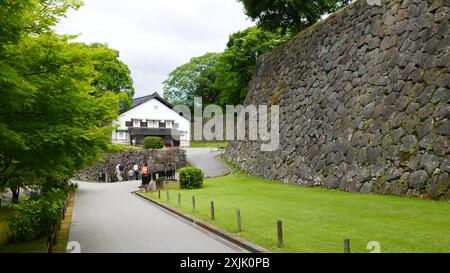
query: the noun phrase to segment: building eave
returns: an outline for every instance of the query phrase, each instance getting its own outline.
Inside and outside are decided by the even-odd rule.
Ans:
[[[158,100],[160,102],[169,108],[173,110],[174,106],[170,103],[164,99],[156,92],[152,94],[147,96],[136,98],[133,99],[133,101],[132,106],[128,109],[119,112],[120,116],[121,115],[145,103],[154,99]]]

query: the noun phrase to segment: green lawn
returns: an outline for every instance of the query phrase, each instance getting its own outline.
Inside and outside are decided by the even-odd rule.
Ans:
[[[0,245],[0,253],[46,253],[47,243],[47,242],[46,238],[41,238],[41,239],[23,243],[17,243]]]
[[[190,147],[193,148],[227,148],[228,146],[228,141],[191,141],[190,143]]]
[[[214,224],[237,235],[236,209],[241,208],[243,232],[238,235],[275,252],[343,252],[342,240],[346,237],[350,239],[353,252],[369,252],[366,248],[369,241],[378,241],[381,245],[381,252],[450,252],[450,203],[388,196],[351,194],[339,191],[314,188],[306,188],[255,178],[239,172],[228,176],[206,180],[203,188],[196,190],[185,190],[171,189],[171,207],[177,207],[177,193],[182,193],[182,211],[210,223],[210,201],[215,201],[216,211],[216,220]],[[285,246],[281,249],[276,248],[276,223],[278,219],[283,221]],[[192,195],[196,195],[197,211],[192,211]],[[158,194],[153,193],[146,196],[156,199]],[[162,192],[162,202],[166,202],[166,193]]]

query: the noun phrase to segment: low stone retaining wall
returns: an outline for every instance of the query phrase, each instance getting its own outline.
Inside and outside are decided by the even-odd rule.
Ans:
[[[181,149],[172,149],[168,150],[130,150],[128,151],[105,155],[103,161],[98,163],[95,165],[80,171],[75,174],[74,179],[82,181],[90,181],[94,182],[99,181],[99,173],[106,173],[109,181],[115,182],[115,169],[117,164],[121,164],[125,167],[124,170],[125,174],[128,170],[132,169],[135,164],[142,164],[145,162],[150,162],[157,172],[178,169],[187,166],[187,162],[186,151]]]

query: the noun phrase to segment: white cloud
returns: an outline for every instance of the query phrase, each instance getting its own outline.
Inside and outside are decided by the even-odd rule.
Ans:
[[[136,89],[136,96],[143,96],[156,91],[162,92],[162,83],[170,72],[178,66],[187,62],[191,58],[205,53],[222,51],[225,47],[230,34],[253,25],[245,16],[242,4],[234,0],[85,0],[85,6],[79,10],[69,12],[67,18],[63,19],[56,27],[57,32],[64,34],[82,34],[77,40],[88,43],[95,42],[106,42],[111,47],[120,51],[120,57],[131,69]]]

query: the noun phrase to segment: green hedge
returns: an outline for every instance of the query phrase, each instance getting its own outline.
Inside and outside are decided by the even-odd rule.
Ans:
[[[13,213],[13,216],[7,217],[6,220],[9,230],[8,238],[10,242],[22,242],[37,239],[43,236],[46,236],[51,233],[55,223],[58,221],[62,211],[63,205],[67,196],[65,191],[61,189],[53,189],[45,193],[33,196],[24,200],[17,204],[12,204],[10,207]]]
[[[180,170],[180,187],[183,189],[193,189],[200,188],[202,185],[204,180],[204,176],[203,171],[195,167],[186,167]]]
[[[162,138],[158,137],[146,137],[143,142],[144,148],[147,149],[160,149],[164,148],[164,144]]]

